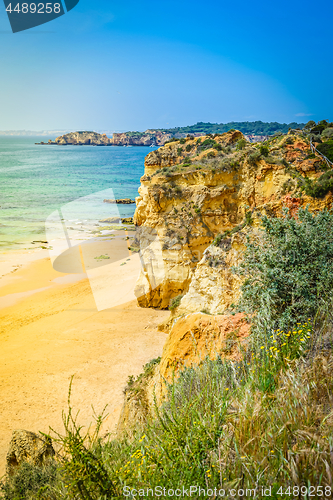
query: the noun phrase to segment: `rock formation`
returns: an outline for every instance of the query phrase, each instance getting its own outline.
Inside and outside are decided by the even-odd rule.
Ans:
[[[247,142],[238,130],[217,136],[206,136],[196,139],[173,141],[147,155],[145,163],[145,174],[141,179],[134,221],[141,230],[141,237],[153,229],[157,234],[162,249],[155,265],[164,273],[157,286],[153,285],[154,277],[148,268],[142,272],[137,284],[137,295],[140,306],[167,308],[172,298],[184,294],[180,307],[185,312],[195,311],[199,308],[207,308],[213,313],[223,313],[237,297],[239,285],[230,270],[242,251],[242,233],[223,240],[219,245],[208,248],[216,236],[227,231],[232,233],[243,222],[247,211],[254,210],[258,213],[281,213],[282,207],[291,203],[298,207],[309,205],[315,210],[331,205],[332,197],[330,193],[321,200],[298,194],[298,179],[316,179],[320,174],[322,159],[312,156],[308,140],[299,132],[270,139],[262,150],[260,143],[254,145]]]
[[[135,202],[136,201],[129,198],[124,198],[126,199],[104,199],[103,202],[113,204],[134,204]]]
[[[23,430],[15,430],[13,433],[6,459],[7,467],[7,474],[12,475],[19,466],[24,462],[28,462],[35,465],[41,465],[45,463],[55,455],[51,440],[49,440],[43,436],[35,434],[31,432]]]
[[[48,142],[47,145],[88,145],[103,146],[107,146],[111,145],[111,140],[105,134],[101,134],[94,132],[82,131],[65,134],[65,135],[57,137],[53,143],[50,139]],[[41,141],[40,145],[45,145],[45,143]]]

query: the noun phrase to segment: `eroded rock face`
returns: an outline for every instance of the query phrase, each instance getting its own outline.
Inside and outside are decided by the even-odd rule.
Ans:
[[[232,267],[239,265],[244,250],[245,236],[248,230],[244,229],[238,233],[225,238],[216,246],[211,244],[205,251],[203,258],[198,264],[192,276],[188,291],[183,297],[177,310],[177,315],[184,313],[200,311],[204,310],[212,314],[223,314],[233,303],[236,304],[240,296],[241,279],[232,272]]]
[[[332,199],[331,193],[321,200],[315,200],[306,196],[300,198],[294,195],[298,183],[291,173],[291,166],[301,177],[318,178],[318,159],[307,159],[311,151],[306,139],[290,134],[277,139],[271,143],[268,156],[260,155],[260,144],[254,145],[246,142],[244,150],[235,146],[243,136],[238,130],[215,137],[209,136],[169,143],[148,155],[145,162],[145,174],[142,178],[133,222],[141,228],[143,238],[145,231],[156,231],[161,249],[154,262],[159,271],[158,285],[152,283],[153,275],[147,269],[139,276],[137,294],[139,306],[167,308],[172,297],[190,292],[192,305],[184,298],[181,305],[194,312],[194,301],[198,307],[206,308],[201,297],[210,297],[208,307],[213,312],[223,313],[237,296],[237,285],[230,273],[230,266],[234,264],[236,248],[241,246],[239,240],[232,239],[232,250],[225,254],[223,249],[211,249],[210,254],[214,258],[216,252],[220,254],[226,268],[220,267],[220,273],[214,273],[214,269],[204,270],[209,259],[204,257],[204,253],[216,236],[241,224],[248,209],[256,209],[256,213],[280,214],[283,206],[293,202],[296,207],[309,205],[315,210],[331,205]]]
[[[180,369],[197,365],[207,357],[214,360],[218,355],[225,359],[238,360],[241,358],[241,354],[240,345],[245,345],[246,340],[250,333],[250,326],[247,322],[243,313],[239,313],[234,315],[209,315],[201,312],[197,312],[178,319],[171,328],[169,336],[163,350],[161,361],[159,367],[159,373],[162,379],[171,382],[174,375],[177,375]]]
[[[7,471],[7,475],[12,475],[19,466],[24,462],[28,462],[35,465],[41,465],[45,463],[55,455],[51,440],[48,439],[31,432],[23,430],[15,430],[13,433],[6,459]]]

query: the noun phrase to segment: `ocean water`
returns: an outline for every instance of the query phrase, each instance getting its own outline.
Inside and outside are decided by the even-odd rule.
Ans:
[[[104,198],[135,198],[138,194],[140,179],[144,172],[144,158],[153,149],[148,147],[43,146],[39,146],[34,143],[46,139],[38,137],[6,137],[2,136],[0,142],[0,251],[35,248],[33,241],[43,241],[45,237],[45,224],[55,211],[59,211],[66,223],[82,225],[91,229],[91,224],[96,225],[99,220],[118,214],[122,217],[133,216],[135,205],[114,205],[102,202]]]

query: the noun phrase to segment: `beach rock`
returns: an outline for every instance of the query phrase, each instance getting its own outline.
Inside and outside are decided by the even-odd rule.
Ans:
[[[103,219],[98,222],[103,223],[109,223],[111,224],[115,223],[119,223],[121,222],[121,218],[119,217],[108,217],[110,218]]]
[[[129,217],[125,218],[122,218],[121,220],[122,224],[133,224],[133,217]]]
[[[113,204],[134,204],[135,202],[136,201],[129,198],[124,198],[126,199],[104,199],[103,202]]]
[[[41,465],[45,463],[55,455],[55,452],[51,440],[31,432],[24,430],[15,430],[13,433],[6,459],[6,469],[8,475],[12,475],[19,466],[24,462],[28,462],[35,465]]]

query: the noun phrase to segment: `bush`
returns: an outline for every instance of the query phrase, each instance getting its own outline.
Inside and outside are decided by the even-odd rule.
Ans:
[[[333,127],[328,127],[330,128],[326,128],[322,133],[322,138],[329,139],[333,139]]]
[[[262,221],[262,228],[257,234],[253,233],[253,238],[248,237],[243,262],[238,268],[234,268],[235,272],[244,277],[240,306],[250,313],[256,313],[255,323],[261,315],[265,313],[272,328],[280,328],[290,330],[296,322],[303,322],[314,316],[322,299],[329,294],[333,286],[333,210],[324,210],[313,215],[306,209],[300,208],[296,218],[292,217],[286,208],[282,218],[263,216]]]
[[[269,155],[269,150],[267,146],[265,145],[261,145],[260,148],[260,154],[266,157]]]
[[[180,156],[182,155],[183,151],[184,150],[180,147],[178,148],[177,149],[177,155]]]
[[[53,488],[53,487],[60,478],[60,473],[59,466],[54,462],[44,466],[33,465],[24,461],[14,475],[0,484],[0,498],[4,500],[33,500],[37,499],[44,500],[56,500],[59,498]]]
[[[247,142],[245,139],[241,139],[237,142],[236,147],[237,150],[242,150],[246,146]]]
[[[325,156],[331,161],[333,162],[333,140],[329,140],[328,142],[322,143],[317,146],[318,151],[322,153]]]
[[[183,298],[183,295],[179,295],[171,299],[169,307],[169,310],[172,310],[179,306],[182,298]]]
[[[185,149],[186,149],[187,152],[190,152],[193,147],[193,145],[192,144],[188,144]]]
[[[181,143],[179,144],[185,144],[186,142],[186,138],[181,138],[179,142]]]
[[[204,150],[209,149],[213,147],[217,144],[215,140],[212,138],[207,138],[202,142],[200,146],[200,150]]]
[[[261,153],[258,151],[256,151],[248,155],[248,160],[251,165],[255,165],[261,158]]]
[[[301,187],[305,192],[309,196],[316,198],[323,198],[329,191],[333,191],[333,170],[329,170],[323,174],[317,179],[312,180],[307,178],[305,180],[305,184]]]

